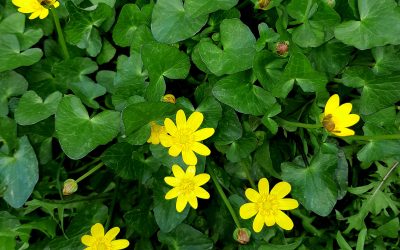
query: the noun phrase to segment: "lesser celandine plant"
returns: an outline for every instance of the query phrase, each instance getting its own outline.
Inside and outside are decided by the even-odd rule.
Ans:
[[[130,1],[92,0],[2,0],[0,4],[0,226],[0,249],[92,249],[367,249],[399,249],[399,219],[400,101],[400,18],[397,0],[270,0],[134,0]]]

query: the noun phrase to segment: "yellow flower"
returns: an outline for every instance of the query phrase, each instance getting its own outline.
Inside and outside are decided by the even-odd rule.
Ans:
[[[195,209],[197,209],[198,205],[197,197],[203,199],[209,199],[210,197],[209,193],[204,189],[200,186],[208,182],[210,178],[210,175],[206,173],[202,173],[198,175],[195,175],[196,171],[196,166],[188,166],[186,172],[179,166],[175,164],[172,167],[173,175],[176,177],[165,177],[164,180],[167,184],[173,187],[173,188],[165,194],[165,199],[169,200],[177,197],[176,205],[176,209],[178,212],[182,212],[186,206],[188,202]]]
[[[97,223],[91,227],[91,235],[86,235],[82,236],[81,241],[85,246],[89,246],[84,250],[115,250],[124,249],[129,246],[129,241],[125,239],[113,240],[120,231],[120,227],[115,227],[111,229],[104,235],[104,229],[103,224]]]
[[[339,96],[336,94],[330,97],[326,104],[325,109],[323,116],[322,123],[325,129],[331,133],[337,136],[350,136],[356,133],[352,130],[347,127],[352,126],[358,122],[360,118],[358,114],[350,114],[352,107],[352,103],[345,103],[339,106]]]
[[[168,154],[176,158],[181,152],[184,163],[188,165],[197,165],[197,158],[194,152],[207,157],[211,152],[209,148],[200,142],[212,136],[215,132],[213,128],[204,128],[197,131],[203,121],[203,114],[199,112],[193,112],[187,120],[183,110],[179,110],[176,115],[176,126],[172,119],[166,118],[164,122],[165,128],[168,134],[164,134],[160,135],[160,140],[162,145],[169,148]]]
[[[160,135],[162,134],[166,134],[166,132],[165,127],[157,124],[158,123],[152,122],[151,125],[151,134],[147,142],[153,144],[159,144],[160,142]]]
[[[41,19],[43,19],[48,16],[49,11],[48,9],[52,7],[56,8],[60,5],[58,1],[54,0],[12,0],[12,2],[15,6],[19,7],[18,11],[22,13],[32,13],[29,17],[29,19],[34,19],[38,17]]]
[[[298,204],[297,200],[289,198],[284,198],[291,190],[290,184],[286,182],[280,182],[275,185],[269,193],[269,183],[266,178],[262,178],[258,183],[259,192],[251,188],[246,189],[245,193],[246,197],[252,202],[244,204],[240,207],[240,216],[244,219],[248,219],[256,215],[252,225],[255,232],[260,232],[265,224],[268,226],[272,226],[276,223],[282,228],[286,230],[291,230],[293,227],[293,221],[281,210],[291,210],[297,208],[299,204]]]

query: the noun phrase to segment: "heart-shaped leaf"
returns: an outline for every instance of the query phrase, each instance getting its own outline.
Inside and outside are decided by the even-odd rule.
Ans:
[[[109,142],[118,134],[120,126],[120,113],[118,112],[106,110],[98,114],[93,117],[89,117],[86,109],[81,102],[80,99],[74,96],[64,96],[60,103],[55,116],[55,126],[58,139],[62,148],[66,155],[72,159],[81,159],[98,146],[103,145]]]
[[[15,111],[15,119],[18,124],[23,125],[31,125],[36,123],[47,118],[55,113],[57,109],[59,102],[61,101],[62,95],[60,92],[55,92],[47,97],[44,102],[41,97],[37,95],[34,91],[27,91],[21,98]]]
[[[15,208],[21,207],[27,200],[30,196],[37,182],[39,177],[38,162],[35,153],[26,136],[20,138],[18,148],[12,157],[4,155],[0,155],[0,186],[7,187],[2,196],[9,205]]]
[[[184,5],[185,9],[186,10],[188,15],[192,17],[197,17],[208,14],[214,12],[218,10],[227,10],[235,6],[238,2],[238,0],[186,0]]]
[[[0,73],[0,116],[6,116],[8,113],[8,98],[21,95],[26,91],[28,87],[28,83],[23,76],[13,71],[7,71],[9,72],[4,72]]]

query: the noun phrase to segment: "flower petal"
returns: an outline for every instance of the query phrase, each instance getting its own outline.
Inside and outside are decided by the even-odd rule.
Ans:
[[[255,218],[253,222],[253,230],[258,233],[259,232],[261,231],[264,225],[264,220],[263,216],[259,213],[258,213]]]
[[[96,238],[90,235],[84,235],[81,237],[81,241],[84,245],[88,246],[92,246],[95,241]]]
[[[337,136],[351,136],[355,134],[356,133],[352,130],[347,128],[340,128],[340,131],[338,132],[335,131],[337,130],[330,132],[333,134]]]
[[[255,203],[246,203],[241,206],[239,211],[240,217],[244,219],[248,219],[252,217],[257,214],[258,210],[257,211],[257,207]]]
[[[285,198],[280,200],[279,201],[278,209],[281,210],[291,210],[297,208],[299,205],[298,201],[294,199],[289,198]]]
[[[210,195],[204,188],[200,187],[195,187],[194,194],[195,192],[196,197],[203,199],[209,199],[210,197]]]
[[[167,133],[168,133],[173,136],[177,133],[177,128],[174,123],[170,118],[166,118],[164,121],[164,125]]]
[[[175,164],[172,166],[172,170],[174,175],[177,179],[180,179],[185,176],[185,172],[184,171],[179,165]]]
[[[270,193],[271,195],[275,195],[278,199],[281,199],[287,195],[291,190],[291,185],[287,182],[279,182],[273,187]]]
[[[255,190],[251,188],[247,188],[245,191],[245,194],[248,199],[252,202],[257,202],[260,198],[260,194]]]
[[[278,210],[275,215],[275,219],[277,224],[282,228],[286,230],[290,230],[292,229],[294,225],[292,220],[291,220],[289,216],[288,216],[283,212],[279,210]]]
[[[269,215],[271,216],[266,216],[264,217],[264,221],[267,226],[272,226],[276,223],[275,218],[273,215]]]
[[[173,140],[171,136],[166,134],[160,134],[159,138],[162,145],[162,146],[167,147],[167,148],[172,146],[173,144]]]
[[[36,11],[32,13],[29,17],[29,19],[34,19],[38,17],[40,17],[38,16],[42,13],[40,11]]]
[[[179,193],[179,189],[175,187],[173,188],[169,191],[166,193],[165,198],[167,200],[172,199],[178,197]]]
[[[178,130],[183,129],[187,128],[186,127],[186,118],[185,114],[183,110],[179,110],[176,115],[176,122],[177,128]]]
[[[103,237],[104,235],[104,228],[102,224],[98,223],[97,223],[91,227],[91,235],[95,237]]]
[[[198,142],[194,142],[192,145],[191,149],[195,152],[199,154],[200,155],[206,156],[210,155],[211,152],[209,148],[203,144]]]
[[[200,186],[205,184],[206,183],[210,180],[210,175],[206,173],[202,173],[197,175],[194,177],[194,183],[195,181],[196,186]]]
[[[196,167],[194,166],[188,166],[186,170],[186,175],[185,173],[186,178],[190,178],[192,179],[195,175],[196,171]]]
[[[328,100],[325,106],[325,108],[324,115],[327,116],[329,114],[333,114],[335,111],[339,106],[340,100],[338,95],[337,94],[333,94]]]
[[[204,128],[199,130],[195,132],[194,133],[194,140],[197,141],[201,141],[206,139],[210,137],[214,134],[215,131],[214,128]]]
[[[57,1],[56,0],[53,4],[54,9],[55,8],[59,7],[60,3]]]
[[[113,250],[118,250],[127,248],[129,245],[129,241],[125,239],[118,239],[120,240],[115,240],[111,242],[111,245]]]
[[[43,8],[39,16],[40,19],[43,19],[48,16],[49,12],[50,11],[46,8]]]
[[[352,109],[352,104],[350,103],[345,103],[341,105],[340,105],[335,111],[332,115],[334,116],[339,114],[342,115],[346,115],[350,114],[350,113]]]
[[[356,114],[350,114],[343,117],[343,118],[340,122],[339,126],[342,127],[349,127],[354,125],[360,120],[360,116]]]
[[[195,194],[189,196],[189,201],[188,199],[190,206],[191,206],[195,209],[197,209],[198,205],[198,202]]]
[[[177,186],[179,182],[177,178],[169,176],[168,176],[164,178],[164,181],[169,185],[173,187],[176,187]]]
[[[190,116],[187,121],[187,123],[186,125],[189,130],[193,132],[197,130],[201,125],[203,121],[204,117],[202,113],[200,112],[194,111]]]
[[[176,204],[176,209],[178,212],[182,212],[186,206],[188,201],[185,196],[178,196]]]
[[[112,241],[117,235],[120,231],[120,228],[118,227],[114,227],[108,231],[105,235],[106,236],[104,237],[110,241]]]
[[[267,179],[265,178],[263,178],[259,180],[258,185],[258,190],[260,194],[269,194],[269,183]]]
[[[168,154],[174,157],[176,157],[181,153],[182,149],[183,148],[175,144],[171,146],[168,151]]]
[[[190,165],[196,165],[197,163],[197,158],[193,151],[190,149],[184,149],[182,152],[182,157],[185,164]]]

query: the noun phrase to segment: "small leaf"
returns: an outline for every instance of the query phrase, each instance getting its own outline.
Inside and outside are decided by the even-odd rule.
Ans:
[[[158,237],[159,241],[163,243],[168,245],[171,249],[188,250],[209,250],[213,249],[213,244],[212,240],[202,233],[201,232],[186,224],[180,224],[176,229],[169,233],[159,232]]]
[[[13,71],[6,71],[8,72],[4,72],[0,73],[0,116],[6,116],[8,113],[8,98],[21,95],[26,91],[28,87],[28,83],[23,76]]]

